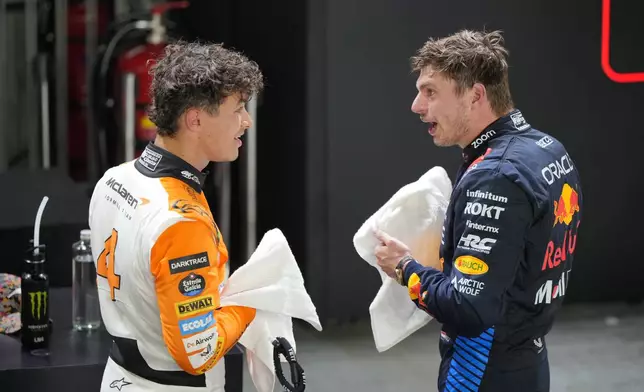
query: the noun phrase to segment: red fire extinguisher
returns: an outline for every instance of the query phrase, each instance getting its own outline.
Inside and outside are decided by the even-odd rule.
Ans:
[[[116,88],[122,92],[116,98],[121,100],[119,105],[121,109],[117,111],[120,118],[120,132],[122,136],[123,158],[126,162],[140,156],[149,141],[154,140],[156,133],[156,126],[151,122],[146,113],[147,108],[151,101],[148,93],[151,82],[149,71],[148,60],[152,60],[161,55],[168,41],[165,25],[162,20],[162,15],[167,11],[173,9],[187,8],[189,4],[187,0],[154,5],[151,10],[152,18],[147,25],[150,30],[145,44],[131,48],[120,56],[117,61],[115,82],[120,84],[120,88]]]

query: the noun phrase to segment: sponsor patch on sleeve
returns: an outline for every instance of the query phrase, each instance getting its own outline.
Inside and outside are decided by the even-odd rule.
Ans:
[[[207,343],[204,349],[192,355],[189,355],[188,358],[194,370],[203,366],[209,361],[216,356],[215,344],[211,343]]]
[[[204,311],[209,310],[213,308],[213,295],[208,295],[206,296],[200,297],[190,300],[178,303],[175,304],[176,313],[179,317],[189,315],[195,314]]]
[[[208,344],[212,344],[216,342],[218,338],[218,333],[215,325],[214,326],[202,332],[187,338],[183,338],[182,340],[185,349],[187,353],[192,353],[196,351],[200,351],[205,348],[206,348]]]
[[[420,277],[415,273],[413,273],[408,280],[408,290],[409,296],[411,300],[418,300],[419,305],[426,308],[425,299],[426,301],[427,290],[421,296],[421,284]]]
[[[188,271],[195,270],[201,268],[208,267],[210,264],[207,252],[200,253],[169,260],[169,264],[170,274],[175,274]]]
[[[179,321],[179,326],[180,332],[182,336],[192,335],[193,334],[202,332],[217,324],[212,311],[206,314],[199,316]]]
[[[204,277],[198,274],[192,273],[179,282],[179,291],[185,296],[195,296],[201,294],[205,288],[206,284]]]
[[[216,357],[220,357],[220,355],[223,349],[224,345],[224,338],[222,337],[218,337],[215,351],[215,355]]]

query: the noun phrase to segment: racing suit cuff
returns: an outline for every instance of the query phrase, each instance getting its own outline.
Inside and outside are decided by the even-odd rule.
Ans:
[[[408,282],[409,277],[415,272],[417,272],[425,268],[424,266],[419,263],[414,259],[407,263],[403,270],[403,280],[402,284],[406,287]]]

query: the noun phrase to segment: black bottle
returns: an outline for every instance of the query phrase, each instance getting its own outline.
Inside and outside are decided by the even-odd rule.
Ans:
[[[22,324],[21,331],[21,340],[24,349],[31,351],[35,354],[48,351],[50,340],[50,329],[49,318],[50,304],[49,281],[48,275],[44,272],[45,252],[45,245],[40,245],[36,252],[36,248],[31,248],[25,262],[25,270],[22,275],[21,284],[21,320]]]

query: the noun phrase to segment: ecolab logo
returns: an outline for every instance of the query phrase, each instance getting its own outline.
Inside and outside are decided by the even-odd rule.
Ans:
[[[489,130],[489,131],[484,134],[483,134],[476,139],[472,143],[471,145],[475,148],[477,148],[485,142],[489,140],[492,136],[496,135],[496,131],[492,130]]]
[[[213,313],[212,311],[204,315],[184,320],[179,320],[179,326],[181,335],[188,335],[194,333],[202,332],[216,324]]]
[[[477,202],[467,202],[466,206],[464,210],[464,214],[486,217],[491,218],[498,220],[501,212],[502,212],[506,209],[501,207],[495,206],[490,206]]]
[[[557,283],[553,287],[554,281],[552,280],[547,280],[538,290],[536,294],[535,299],[534,305],[543,304],[544,302],[547,304],[551,304],[552,300],[565,296],[568,284],[569,276],[571,270],[563,272]]]
[[[554,162],[550,163],[542,169],[542,175],[543,177],[549,185],[552,185],[556,179],[560,179],[560,178],[574,170],[570,157],[566,154],[559,159]]]

